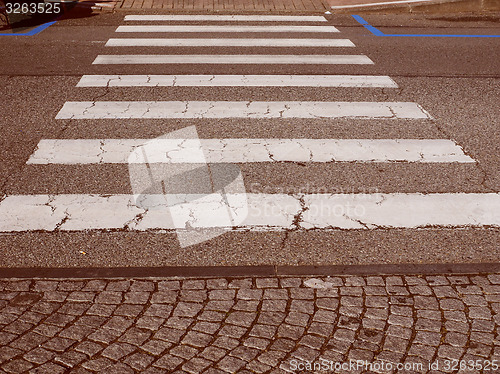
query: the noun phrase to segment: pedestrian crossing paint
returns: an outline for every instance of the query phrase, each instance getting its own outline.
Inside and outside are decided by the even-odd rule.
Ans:
[[[41,231],[128,230],[181,230],[187,228],[221,228],[237,231],[325,230],[348,229],[463,227],[500,227],[500,193],[448,193],[426,194],[415,193],[361,194],[233,194],[227,201],[249,210],[246,219],[236,226],[227,226],[227,220],[219,220],[220,212],[229,208],[218,193],[210,195],[140,195],[142,202],[137,204],[138,195],[124,194],[105,195],[83,194],[31,195],[8,195],[0,199],[0,232]],[[34,165],[66,165],[172,163],[212,163],[299,162],[303,163],[362,162],[475,163],[454,141],[443,139],[242,139],[42,139],[26,164]],[[341,118],[384,119],[431,119],[430,115],[415,102],[362,102],[170,101],[87,101],[83,102],[65,102],[56,119],[115,119],[290,118],[330,119]],[[398,85],[389,76],[345,75],[86,75],[81,78],[78,87],[370,87],[394,88]],[[372,60],[362,55],[100,55],[93,64],[372,64]],[[111,38],[105,46],[152,47],[355,47],[348,39],[246,38]],[[115,32],[128,33],[205,33],[339,33],[334,26],[292,25],[120,25]],[[126,21],[326,22],[322,16],[131,15],[124,17]],[[135,151],[142,146],[147,149],[147,161]],[[175,212],[181,217],[171,218],[172,201],[176,201]]]
[[[500,193],[455,193],[429,194],[393,193],[389,194],[308,194],[304,195],[268,194],[247,194],[231,195],[228,200],[247,206],[248,214],[239,226],[225,228],[233,230],[268,231],[315,229],[357,229],[450,227],[500,227]],[[73,231],[109,229],[124,230],[185,229],[187,225],[178,225],[184,219],[193,229],[225,227],[219,210],[224,208],[219,194],[205,195],[141,195],[142,203],[137,205],[133,195],[62,194],[58,195],[10,195],[0,202],[0,232],[12,232],[38,230],[49,231]],[[177,215],[174,224],[169,212],[172,206],[167,203],[167,199],[180,202],[174,206]]]
[[[347,39],[288,39],[280,38],[276,39],[234,38],[205,39],[183,38],[175,38],[171,39],[163,38],[112,38],[107,41],[105,46],[110,47],[133,46],[169,47],[224,47],[228,46],[243,47],[355,47],[354,43]]]
[[[326,22],[327,20],[322,16],[295,16],[273,15],[126,15],[124,19],[126,21],[236,21],[241,22],[254,21],[263,22],[261,21],[270,22]]]
[[[77,84],[77,87],[187,87],[223,87],[227,86],[244,87],[353,87],[367,88],[371,87],[388,88],[397,88],[398,86],[394,80],[387,76],[347,75],[84,75]]]
[[[127,163],[201,163],[244,163],[267,162],[408,162],[431,163],[474,163],[473,159],[466,155],[453,141],[444,139],[278,139],[239,139],[232,139],[42,139],[27,162],[29,164],[101,164],[110,163],[114,164]],[[142,152],[133,152],[140,146],[144,146],[146,161]]]
[[[113,119],[156,118],[161,119],[176,118],[180,119],[205,118],[327,118],[348,118],[425,119],[432,118],[418,104],[409,102],[291,102],[277,102],[239,101],[235,102],[225,101],[102,101],[90,102],[66,102],[57,115],[56,119]]]
[[[333,26],[315,26],[293,25],[265,25],[261,26],[239,25],[127,25],[123,26],[119,26],[116,30],[116,32],[136,33],[158,33],[162,32],[173,33],[210,33],[219,32],[232,33],[236,32],[249,33],[254,33],[258,32],[263,33],[278,32],[282,33],[286,32],[307,33],[337,33],[340,31]]]
[[[364,55],[98,55],[92,64],[295,64],[325,64],[329,65],[338,64],[373,64],[373,61]]]

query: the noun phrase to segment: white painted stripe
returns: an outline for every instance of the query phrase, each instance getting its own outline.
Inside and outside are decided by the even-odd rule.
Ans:
[[[239,230],[274,231],[292,229],[371,229],[380,228],[464,227],[473,226],[500,227],[500,194],[492,193],[478,194],[474,193],[412,194],[390,194],[324,194],[302,195],[264,194],[245,194],[228,196],[232,202],[240,201],[242,206],[248,207],[248,215],[240,225],[227,229]],[[185,229],[186,225],[178,226],[184,219],[195,228],[221,228],[217,212],[224,207],[221,203],[219,194],[207,195],[169,195],[169,199],[174,199],[180,203],[175,206],[176,217],[177,228],[170,217],[170,211],[164,195],[146,195],[141,207],[137,207],[133,195],[11,195],[0,202],[0,232],[14,232],[36,230],[52,231],[57,230],[127,229],[132,230],[165,229]]]
[[[406,4],[417,3],[425,3],[431,1],[436,1],[434,0],[403,0],[399,1],[390,1],[374,3],[356,4],[349,5],[335,6],[331,6],[331,9],[340,9],[357,8],[372,7],[388,5]]]
[[[473,159],[466,155],[453,141],[444,139],[276,139],[236,139],[42,139],[27,162],[29,164],[69,164],[144,163],[144,159],[138,159],[131,154],[141,145],[147,148],[148,162],[153,163],[212,163],[240,163],[289,161],[296,162],[376,162],[461,163],[474,163]],[[202,155],[202,159],[192,155]]]
[[[107,41],[105,46],[109,47],[128,46],[144,46],[167,47],[204,46],[212,47],[227,46],[250,47],[355,47],[354,43],[347,39],[285,39],[281,38],[277,39],[261,39],[233,38],[207,39],[177,38],[173,39],[161,38],[112,38]]]
[[[60,119],[116,119],[139,118],[387,118],[396,119],[400,118],[423,119],[432,118],[418,104],[409,102],[275,102],[241,101],[235,102],[221,101],[106,101],[101,102],[66,102],[55,118]]]
[[[98,55],[92,64],[373,64],[373,61],[364,55]]]
[[[212,87],[218,86],[257,87],[291,86],[302,87],[364,87],[369,88],[373,87],[394,88],[398,87],[397,83],[388,76],[342,75],[83,75],[76,87],[172,87],[176,86],[189,87],[201,87],[199,86]]]
[[[293,32],[302,33],[306,32],[319,33],[335,33],[340,31],[333,26],[314,26],[292,25],[268,25],[260,26],[238,25],[154,25],[132,25],[128,26],[119,26],[116,30],[116,32],[131,32],[135,33],[146,32],[159,32],[184,33],[205,32],[203,33],[224,32],[230,33],[237,32],[259,32],[263,33],[276,32]]]
[[[127,21],[239,21],[257,21],[278,22],[282,21],[287,22],[326,22],[327,20],[322,16],[291,16],[269,15],[126,15],[124,20]]]

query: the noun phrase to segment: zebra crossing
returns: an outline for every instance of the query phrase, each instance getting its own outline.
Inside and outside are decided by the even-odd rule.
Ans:
[[[213,227],[244,231],[320,230],[353,229],[500,226],[500,195],[495,193],[377,193],[365,194],[319,193],[250,193],[233,192],[231,203],[244,213],[242,219],[224,221],[224,203],[216,193],[199,200],[199,195],[186,193],[178,200],[185,204],[175,212],[183,219],[162,214],[172,206],[167,200],[158,198],[162,190],[154,187],[143,199],[153,199],[150,205],[139,205],[135,194],[49,194],[9,195],[0,200],[0,232],[42,231],[127,230],[169,230]],[[353,41],[335,37],[341,32],[320,16],[211,15],[126,15],[124,21],[140,24],[117,26],[116,35],[136,33],[137,37],[113,37],[107,41],[105,48],[151,47],[151,54],[99,54],[91,64],[98,67],[117,66],[115,74],[83,75],[76,88],[138,89],[152,87],[165,90],[175,87],[248,88],[252,87],[273,88],[308,87],[354,89],[395,89],[399,86],[390,76],[331,74],[195,74],[202,65],[281,66],[370,66],[376,63],[364,54],[312,54],[311,47],[356,49]],[[416,139],[394,138],[381,139],[305,138],[171,138],[167,136],[156,139],[132,138],[42,139],[26,162],[34,167],[50,166],[142,164],[144,159],[131,157],[147,143],[154,150],[148,154],[148,162],[167,165],[186,164],[234,164],[265,163],[279,166],[296,162],[306,166],[352,163],[397,165],[403,163],[473,165],[476,161],[451,139]],[[54,120],[95,121],[124,120],[141,121],[141,127],[150,120],[206,121],[227,119],[253,121],[251,126],[259,126],[259,120],[305,120],[309,121],[354,120],[392,122],[397,121],[432,121],[432,115],[416,102],[308,100],[265,101],[235,100],[200,100],[195,97],[191,100],[150,101],[138,100],[66,101]],[[305,54],[157,54],[164,47],[172,48],[241,47],[263,47],[304,49]],[[190,63],[192,74],[149,74],[148,65],[169,66]],[[120,67],[135,65],[137,74],[120,74]],[[284,33],[302,33],[308,38],[286,38]],[[213,33],[230,33],[231,37],[208,37]],[[142,33],[154,34],[152,38],[143,38]],[[153,25],[142,22],[160,22]],[[235,38],[233,32],[243,37]]]

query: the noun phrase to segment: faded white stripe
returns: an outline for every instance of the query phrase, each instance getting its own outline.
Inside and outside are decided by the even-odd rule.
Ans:
[[[131,32],[135,33],[146,32],[160,32],[183,33],[192,33],[196,32],[200,33],[225,32],[229,33],[238,32],[259,32],[263,33],[274,32],[293,32],[302,33],[306,32],[321,33],[336,33],[340,31],[333,26],[312,26],[290,25],[268,25],[260,26],[238,25],[162,25],[131,25],[129,26],[119,26],[116,30],[116,32]]]
[[[144,159],[137,159],[132,154],[137,147],[144,146],[148,155],[148,162],[153,163],[225,163],[278,162],[284,161],[299,162],[400,162],[445,163],[457,162],[464,163],[474,163],[473,159],[466,155],[453,141],[444,139],[277,139],[242,139],[44,139],[40,141],[35,151],[28,160],[27,164],[94,164],[117,163],[143,163]],[[202,158],[192,157],[201,154]]]
[[[295,229],[362,229],[393,228],[458,227],[479,226],[500,227],[500,194],[492,193],[478,194],[474,193],[412,194],[322,194],[308,195],[252,194],[231,195],[231,201],[239,202],[248,208],[248,217],[239,225],[228,229],[271,231]],[[187,226],[175,227],[170,217],[168,203],[163,195],[145,195],[142,207],[136,207],[133,195],[77,195],[11,195],[0,202],[0,231],[7,232],[38,230],[52,231],[57,230],[126,229],[133,230],[164,229],[183,229]],[[221,209],[220,194],[208,195],[169,195],[180,203],[174,207],[177,214],[184,214],[188,222],[193,212],[197,218],[189,223],[195,228],[220,228],[216,212]],[[182,217],[176,217],[176,222],[182,222]]]
[[[212,47],[227,46],[250,47],[355,47],[354,43],[347,39],[258,39],[234,38],[228,39],[224,38],[214,39],[196,39],[188,38],[184,39],[148,38],[110,38],[105,46],[109,47],[130,46],[147,46],[168,47],[203,46]]]
[[[98,55],[92,64],[373,64],[373,61],[364,55]]]
[[[394,80],[387,76],[345,75],[83,75],[76,87],[163,87],[185,86],[189,87],[214,86],[267,87],[280,86],[317,87],[372,87],[397,88],[398,86]]]
[[[124,20],[127,21],[257,21],[278,22],[282,21],[289,22],[287,21],[298,22],[327,22],[324,16],[291,16],[269,15],[126,15]]]
[[[279,102],[237,101],[239,102],[219,101],[101,101],[96,102],[66,102],[57,115],[56,119],[104,119],[161,118],[288,118],[378,118],[397,119],[401,118],[422,119],[432,118],[418,104],[409,102]]]

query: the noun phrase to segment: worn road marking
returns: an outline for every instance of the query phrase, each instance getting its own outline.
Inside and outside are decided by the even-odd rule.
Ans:
[[[390,194],[319,194],[309,195],[253,194],[232,195],[230,201],[242,203],[248,211],[248,217],[239,225],[230,229],[269,231],[308,229],[365,229],[388,228],[483,227],[500,227],[500,193],[444,193],[440,194],[394,193]],[[130,230],[165,229],[182,229],[187,226],[173,225],[165,195],[140,195],[142,203],[137,207],[133,195],[63,195],[10,195],[0,202],[0,232],[10,232],[36,230],[52,231],[57,230],[121,229]],[[207,195],[171,195],[167,198],[180,202],[175,205],[176,222],[183,222],[182,217],[192,228],[215,228],[222,227],[217,221],[217,212],[226,207],[219,194]]]
[[[250,47],[356,47],[349,39],[260,39],[232,38],[206,39],[176,38],[172,39],[162,38],[110,38],[106,44],[107,47],[130,46],[151,46],[166,47],[205,46],[210,47],[227,46]]]
[[[83,75],[76,87],[154,87],[161,86],[168,87],[181,86],[185,87],[216,86],[266,87],[283,86],[312,87],[370,87],[397,88],[398,86],[396,82],[387,76],[345,75]]]
[[[257,21],[278,22],[282,21],[299,22],[326,22],[327,20],[322,16],[292,16],[270,15],[126,15],[124,20],[127,21],[239,21]]]
[[[398,119],[402,118],[421,119],[427,119],[432,118],[418,104],[410,102],[296,102],[273,102],[243,101],[234,102],[226,101],[98,101],[96,102],[66,102],[57,115],[56,119],[116,119],[139,118],[385,118]]]
[[[444,163],[454,162],[470,163],[475,161],[465,154],[453,141],[445,139],[273,139],[242,139],[65,139],[42,139],[27,162],[29,164],[93,164],[116,163],[144,163],[144,158],[137,159],[130,155],[138,147],[146,145],[148,163],[237,163],[266,162],[399,162]],[[202,159],[192,155],[203,155]]]
[[[116,32],[131,32],[135,33],[146,32],[160,32],[183,33],[205,32],[203,33],[222,32],[230,33],[237,32],[259,32],[263,33],[276,32],[293,32],[302,33],[306,32],[317,33],[336,33],[340,31],[333,26],[315,26],[293,25],[266,25],[260,26],[238,25],[156,25],[129,25],[125,26],[119,26],[116,30]]]
[[[98,55],[92,64],[373,64],[373,61],[365,55]]]

